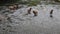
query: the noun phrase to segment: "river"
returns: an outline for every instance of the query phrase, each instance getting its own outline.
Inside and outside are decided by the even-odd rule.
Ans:
[[[43,5],[31,6],[32,8],[32,10],[37,10],[38,12],[38,16],[34,17],[33,13],[28,15],[24,15],[26,14],[29,7],[26,6],[17,10],[15,10],[15,12],[7,15],[10,17],[11,17],[11,19],[12,23],[7,23],[9,22],[2,24],[0,24],[0,34],[60,34],[60,5],[54,5],[50,4],[46,5],[42,4]],[[49,14],[52,9],[54,10],[53,13],[53,18],[50,17],[50,14]]]

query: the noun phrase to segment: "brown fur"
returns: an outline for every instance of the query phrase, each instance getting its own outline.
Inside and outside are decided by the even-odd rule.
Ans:
[[[34,16],[37,16],[38,14],[38,12],[37,11],[33,11]]]
[[[53,17],[53,14],[52,16],[53,12],[53,8],[50,12],[50,17]]]
[[[52,11],[51,9],[50,14],[53,14],[53,10]]]
[[[31,9],[33,8],[29,8],[28,13],[29,14],[31,14]]]

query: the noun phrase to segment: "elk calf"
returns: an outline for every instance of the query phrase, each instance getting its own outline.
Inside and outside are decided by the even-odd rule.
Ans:
[[[50,17],[54,17],[52,16],[53,12],[53,8],[50,12]]]
[[[33,8],[29,8],[28,13],[29,14],[31,14],[31,9]]]
[[[33,11],[34,16],[37,16],[38,15],[38,11]]]
[[[29,8],[27,12],[28,13],[24,15],[32,14],[31,13],[32,8]]]

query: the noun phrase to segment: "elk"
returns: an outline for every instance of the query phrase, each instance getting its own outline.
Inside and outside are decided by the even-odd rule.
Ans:
[[[26,15],[31,14],[32,7],[31,9],[30,7],[27,11],[27,14],[24,15]]]
[[[28,10],[28,14],[31,14],[31,9],[33,8],[29,8]]]
[[[50,17],[54,17],[52,16],[53,12],[53,8],[50,12]]]
[[[38,11],[33,10],[34,17],[35,16],[39,15],[38,14]]]

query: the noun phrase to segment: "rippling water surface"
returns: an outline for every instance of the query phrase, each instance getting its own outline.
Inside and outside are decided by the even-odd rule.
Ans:
[[[0,34],[60,34],[60,5],[52,5],[48,4],[50,5],[42,5],[32,6],[33,9],[32,10],[32,11],[35,10],[39,11],[38,12],[38,16],[34,17],[33,13],[28,15],[24,15],[26,14],[29,7],[24,7],[17,10],[15,10],[15,12],[11,14],[8,14],[9,18],[10,16],[11,18],[12,23],[8,23],[8,22],[4,24],[0,24]],[[50,17],[50,14],[49,14],[52,9],[54,10],[53,13],[53,18]]]

